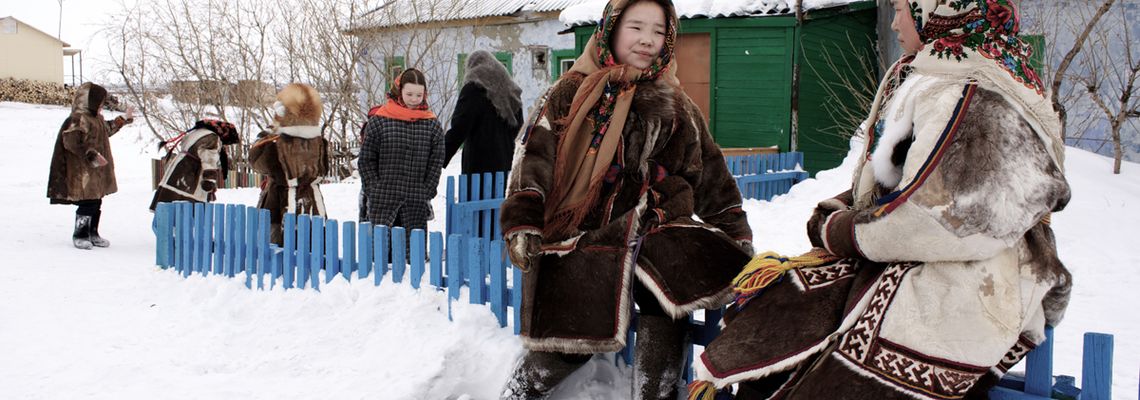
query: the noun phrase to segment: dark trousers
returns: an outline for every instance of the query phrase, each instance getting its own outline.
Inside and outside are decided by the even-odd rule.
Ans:
[[[93,200],[81,200],[74,203],[77,206],[76,215],[85,216],[90,216],[94,217],[100,212],[102,203],[102,199],[95,199]]]

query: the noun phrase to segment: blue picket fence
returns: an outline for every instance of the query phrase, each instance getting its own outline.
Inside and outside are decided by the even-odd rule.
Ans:
[[[517,321],[522,289],[510,283],[522,282],[521,273],[512,267],[504,256],[502,241],[473,238],[457,234],[448,235],[445,247],[442,234],[417,229],[407,232],[401,227],[374,226],[370,223],[340,222],[315,216],[286,214],[283,221],[284,239],[281,247],[269,242],[270,216],[269,211],[241,205],[177,202],[157,204],[155,215],[156,266],[173,269],[182,276],[199,275],[221,275],[245,279],[246,287],[260,289],[318,289],[339,276],[346,281],[371,278],[377,287],[387,275],[396,284],[408,279],[413,288],[421,289],[425,276],[430,287],[447,291],[449,300],[459,300],[461,287],[469,287],[471,304],[488,304],[502,327],[510,320]]]
[[[498,212],[504,197],[506,185],[506,172],[501,172],[454,176],[447,177],[446,196],[446,222],[445,231],[448,235],[455,234],[489,238],[501,238],[501,229],[498,216]]]
[[[782,153],[747,155],[726,157],[726,163],[730,172],[735,178],[743,198],[747,199],[770,200],[777,195],[786,194],[793,185],[809,178],[808,172],[802,170],[804,155],[800,152],[786,152]]]
[[[457,234],[489,238],[501,237],[498,211],[504,198],[507,178],[506,172],[501,172],[454,176],[447,177],[446,194],[446,235]],[[736,181],[743,198],[750,199],[770,200],[775,196],[787,193],[793,185],[808,178],[808,173],[802,170],[804,153],[796,152],[735,156],[725,157],[726,165]]]
[[[399,227],[373,226],[368,223],[342,222],[304,215],[287,214],[283,220],[284,238],[282,247],[269,242],[270,215],[268,211],[242,205],[177,202],[158,204],[155,214],[156,265],[187,277],[191,275],[222,275],[243,280],[250,289],[318,289],[338,277],[347,281],[370,279],[377,287],[389,275],[392,282],[400,283],[407,279],[413,288],[421,289],[425,278],[432,289],[447,291],[448,305],[461,299],[462,288],[467,286],[469,303],[488,305],[502,328],[512,324],[515,334],[519,333],[519,315],[522,298],[522,275],[505,256],[503,241],[452,233],[444,244],[442,233],[413,230],[409,233]],[[1073,377],[1052,375],[1053,329],[1047,328],[1047,340],[1026,357],[1025,375],[1008,374],[990,393],[992,399],[1036,400],[1053,398],[1111,399],[1113,335],[1086,332],[1081,389],[1076,388]],[[703,321],[690,321],[693,345],[705,346],[718,335],[722,310],[705,310]],[[635,314],[631,320],[626,346],[617,359],[632,364],[637,319]],[[686,372],[686,379],[692,376],[690,367]]]

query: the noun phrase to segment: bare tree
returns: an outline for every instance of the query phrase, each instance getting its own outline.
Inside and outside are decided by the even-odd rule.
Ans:
[[[1075,77],[1083,84],[1089,97],[1106,118],[1110,129],[1111,142],[1113,146],[1114,160],[1113,174],[1119,174],[1123,152],[1121,130],[1130,123],[1130,119],[1140,116],[1140,102],[1136,101],[1137,81],[1140,77],[1140,46],[1131,41],[1131,32],[1124,8],[1118,8],[1122,24],[1115,26],[1110,25],[1094,32],[1090,50],[1079,60],[1084,73]]]
[[[1080,34],[1078,34],[1073,45],[1061,60],[1061,62],[1052,75],[1051,92],[1051,100],[1055,109],[1059,114],[1061,122],[1061,136],[1063,140],[1067,137],[1066,125],[1067,119],[1067,109],[1059,98],[1059,94],[1065,75],[1073,61],[1080,52],[1093,29],[1099,22],[1102,17],[1114,4],[1115,0],[1105,0],[1104,2],[1088,20]],[[1047,13],[1057,17],[1059,13]]]
[[[812,62],[810,57],[806,64],[816,77],[828,76],[836,79],[821,79],[826,98],[823,106],[826,111],[835,118],[836,122],[833,126],[824,128],[823,133],[829,136],[838,137],[845,143],[857,132],[867,116],[867,111],[871,109],[879,82],[879,76],[875,65],[862,58],[847,57],[842,49],[856,49],[860,46],[848,35],[846,44],[835,44],[833,53],[832,47],[826,45],[822,46],[821,62]],[[837,150],[846,150],[846,146]]]

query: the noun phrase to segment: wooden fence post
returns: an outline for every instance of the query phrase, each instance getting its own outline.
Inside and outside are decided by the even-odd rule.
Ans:
[[[311,235],[311,225],[312,223],[310,215],[297,215],[298,225],[298,232],[297,236],[298,246],[298,250],[296,256],[297,263],[296,280],[296,287],[299,289],[304,289],[309,279],[310,271],[309,265],[311,261],[310,249],[312,244]]]
[[[429,281],[431,285],[437,288],[442,288],[443,284],[442,279],[442,254],[443,248],[442,243],[442,234],[439,232],[431,232],[430,237],[430,264]]]
[[[338,244],[338,238],[339,222],[333,218],[326,221],[325,232],[325,241],[324,245],[325,255],[325,283],[329,283],[338,275],[339,271]]]
[[[343,223],[342,252],[342,262],[340,266],[342,276],[347,282],[351,282],[352,273],[356,266],[356,240],[355,236],[356,230],[356,224],[352,221],[347,221]]]
[[[358,226],[359,233],[358,238],[359,259],[358,264],[358,278],[361,279],[367,278],[371,272],[373,260],[373,228],[371,222],[361,222]]]
[[[472,235],[468,237],[467,244],[467,267],[468,272],[467,277],[467,281],[469,289],[469,304],[485,304],[484,291],[483,283],[485,274],[483,266],[485,262],[482,249],[484,240]]]
[[[462,279],[458,278],[459,272],[463,267],[463,261],[464,257],[462,257],[464,237],[458,234],[449,235],[446,249],[447,253],[447,284],[449,305],[451,300],[458,300],[460,293],[460,289],[463,283]]]
[[[245,251],[246,285],[247,288],[252,288],[252,277],[258,263],[257,244],[258,246],[258,209],[254,207],[246,207],[246,230]]]
[[[405,241],[405,228],[401,227],[391,227],[391,233],[392,239],[391,243],[392,265],[392,276],[394,284],[402,282],[403,277],[407,264]]]
[[[1025,387],[1024,392],[1028,394],[1046,397],[1050,397],[1052,392],[1053,382],[1053,327],[1045,326],[1046,339],[1026,356],[1026,364]]]
[[[412,229],[410,236],[410,271],[411,286],[416,289],[419,289],[421,284],[424,270],[424,258],[426,254],[425,243],[425,232],[421,229]]]
[[[164,269],[168,268],[174,265],[173,261],[174,249],[173,214],[173,204],[169,203],[158,203],[156,207],[154,224],[156,228],[156,264]]]
[[[1089,332],[1084,334],[1084,340],[1082,372],[1082,385],[1081,400],[1111,400],[1114,339],[1112,335],[1100,333]]]
[[[389,240],[389,227],[381,225],[374,227],[374,250],[373,254],[374,264],[374,285],[379,286],[388,269],[388,250],[390,245]]]
[[[214,231],[212,244],[213,252],[213,274],[217,275],[221,274],[224,263],[225,247],[225,205],[215,203],[211,205],[214,216]]]
[[[315,290],[319,291],[320,283],[320,272],[322,268],[322,260],[324,256],[325,249],[323,239],[324,239],[325,219],[319,216],[313,216],[312,231],[312,235],[310,274],[309,279],[311,287]]]
[[[294,287],[295,269],[296,265],[295,261],[297,257],[295,253],[297,236],[296,227],[296,215],[292,213],[285,213],[283,220],[283,258],[282,262],[283,278],[283,288],[290,289]]]
[[[271,226],[271,222],[269,210],[263,209],[258,209],[258,239],[257,243],[258,253],[258,263],[256,271],[257,277],[257,285],[259,290],[264,290],[264,274],[272,269],[269,264],[271,259],[270,248]]]
[[[487,254],[490,273],[491,286],[489,291],[490,297],[490,306],[491,310],[498,320],[501,328],[507,326],[506,302],[509,297],[509,293],[506,289],[506,267],[503,261],[503,240],[495,240],[490,243],[490,248]]]

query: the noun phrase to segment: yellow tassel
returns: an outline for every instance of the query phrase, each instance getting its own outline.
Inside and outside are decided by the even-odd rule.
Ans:
[[[717,392],[715,387],[711,382],[700,380],[695,380],[688,385],[688,390],[689,394],[686,400],[714,400]]]
[[[802,255],[794,257],[784,257],[774,252],[766,252],[756,256],[746,265],[742,271],[733,281],[734,291],[738,305],[745,302],[778,279],[786,272],[794,268],[813,267],[840,259],[822,248],[815,248]]]

